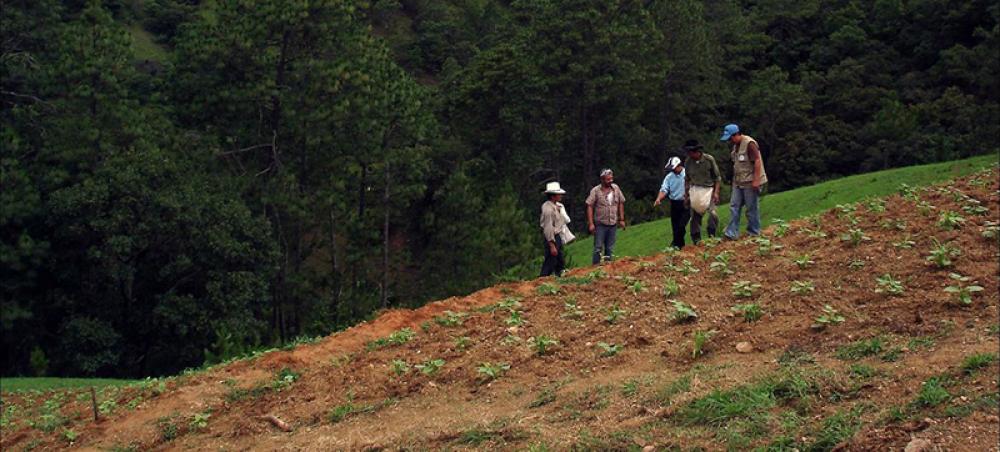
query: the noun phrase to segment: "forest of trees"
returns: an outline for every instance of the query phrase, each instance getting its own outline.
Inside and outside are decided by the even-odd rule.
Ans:
[[[584,195],[602,167],[611,167],[630,201],[626,215],[635,223],[664,215],[650,206],[662,177],[663,164],[687,138],[700,139],[725,169],[729,154],[717,140],[722,124],[736,121],[760,141],[772,192],[854,173],[997,152],[1000,133],[999,3],[989,0],[614,0],[599,2],[580,0],[143,0],[5,0],[0,16],[0,171],[0,262],[2,289],[3,374],[138,377],[166,374],[349,326],[385,307],[407,307],[480,288],[502,278],[530,276],[541,247],[536,218],[544,182],[558,178],[569,191],[568,208],[579,219]]]

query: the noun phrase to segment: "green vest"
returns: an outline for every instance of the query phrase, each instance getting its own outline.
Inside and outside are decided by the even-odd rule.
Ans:
[[[732,147],[731,156],[734,166],[733,187],[747,188],[752,186],[754,175],[754,162],[750,160],[748,152],[748,146],[751,142],[756,143],[756,140],[747,135],[743,135],[743,138],[739,144]],[[763,169],[763,158],[761,153],[761,185],[767,183],[767,178],[766,173]]]

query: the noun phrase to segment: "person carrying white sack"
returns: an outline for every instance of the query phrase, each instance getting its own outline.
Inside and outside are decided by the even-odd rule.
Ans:
[[[691,208],[690,233],[693,245],[700,243],[702,218],[707,214],[708,218],[707,232],[709,237],[716,237],[719,221],[716,207],[719,202],[721,179],[721,173],[713,156],[703,153],[703,146],[699,144],[697,140],[688,140],[684,146],[687,156],[684,165],[686,175],[685,180],[685,204]]]

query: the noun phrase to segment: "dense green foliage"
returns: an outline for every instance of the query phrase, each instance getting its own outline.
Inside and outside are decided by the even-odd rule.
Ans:
[[[535,222],[542,183],[557,178],[571,191],[566,205],[580,225],[583,197],[600,167],[611,166],[630,200],[627,216],[635,222],[660,216],[650,205],[662,175],[662,163],[689,137],[703,140],[725,169],[729,155],[716,140],[721,124],[737,121],[761,142],[773,192],[864,171],[965,157],[995,151],[998,137],[998,19],[996,2],[932,0],[740,0],[682,1],[482,0],[277,1],[194,0],[102,1],[12,0],[0,11],[0,170],[0,249],[2,297],[3,374],[133,376],[163,374],[341,328],[386,307],[410,305],[479,288],[533,257],[541,245]]]

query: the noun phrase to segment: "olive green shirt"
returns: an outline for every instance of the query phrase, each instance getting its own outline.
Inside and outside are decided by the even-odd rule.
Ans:
[[[700,160],[696,160],[690,157],[686,158],[684,165],[686,176],[686,180],[690,185],[694,185],[708,187],[713,187],[717,182],[721,182],[721,173],[714,158],[710,155],[703,152]]]

